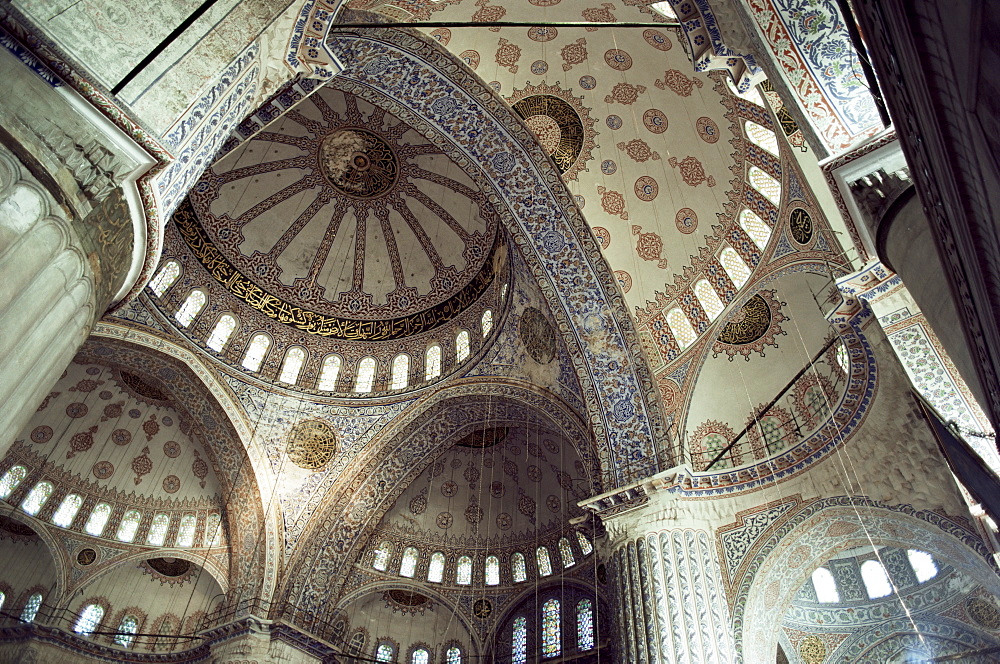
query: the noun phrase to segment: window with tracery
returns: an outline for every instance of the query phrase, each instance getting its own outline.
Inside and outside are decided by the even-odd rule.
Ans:
[[[497,556],[491,555],[486,558],[485,565],[485,581],[486,585],[491,586],[499,585],[500,581],[499,564],[499,560]]]
[[[575,557],[568,539],[563,537],[558,541],[558,546],[562,563],[564,568],[572,567],[575,563]]]
[[[460,647],[454,646],[447,650],[446,657],[446,664],[462,664],[462,653]]]
[[[493,323],[493,315],[491,310],[489,309],[484,311],[481,322],[482,326],[482,334],[484,338],[487,337],[492,329]]]
[[[425,379],[430,380],[439,376],[441,372],[441,363],[442,353],[440,345],[434,344],[428,348],[426,352],[425,369]]]
[[[59,507],[52,517],[52,522],[59,527],[68,528],[72,523],[83,503],[82,497],[77,494],[72,493],[65,496]]]
[[[444,569],[446,560],[444,554],[440,552],[434,552],[431,557],[428,572],[428,582],[441,583],[443,580]]]
[[[776,133],[756,123],[748,120],[745,123],[746,134],[751,142],[769,152],[775,156],[779,156],[779,147]]]
[[[278,380],[287,384],[296,384],[306,357],[306,353],[304,349],[300,347],[292,347],[287,351]]]
[[[579,601],[576,608],[577,640],[577,645],[580,650],[589,650],[594,648],[595,644],[593,612],[593,606],[590,599],[585,598]]]
[[[908,549],[907,556],[911,567],[919,583],[925,582],[936,576],[939,570],[938,566],[932,556],[928,553],[920,550]]]
[[[196,516],[192,515],[186,515],[181,518],[176,543],[177,547],[189,547],[193,546],[197,522]]]
[[[114,638],[114,643],[125,648],[129,648],[133,642],[138,630],[138,619],[130,615],[123,617],[116,631],[117,632]]]
[[[207,342],[208,347],[217,352],[221,352],[237,327],[237,322],[234,316],[227,314],[223,314],[217,322]]]
[[[26,476],[27,472],[26,467],[19,465],[15,465],[5,472],[0,481],[0,498],[6,499],[20,484]]]
[[[31,515],[36,515],[43,506],[53,492],[53,484],[44,481],[36,484],[25,498],[21,505],[22,510]]]
[[[395,651],[393,645],[386,643],[380,643],[376,650],[376,662],[389,663],[393,662]]]
[[[242,364],[244,368],[255,372],[259,370],[271,344],[270,338],[266,334],[260,333],[254,336],[247,348]]]
[[[34,620],[41,606],[43,598],[42,593],[33,593],[28,599],[23,608],[20,616],[22,621],[26,623],[32,623]]]
[[[117,539],[124,542],[132,542],[138,529],[141,518],[141,514],[136,510],[129,510],[123,516],[116,534]]]
[[[549,551],[546,546],[539,546],[536,551],[537,564],[540,576],[548,576],[552,574],[552,569]]]
[[[512,664],[526,664],[527,660],[527,622],[525,616],[519,616],[514,620],[512,634]]]
[[[323,391],[336,391],[336,386],[342,362],[340,357],[336,355],[329,355],[324,359],[321,370],[320,377],[316,388]]]
[[[666,318],[667,323],[679,345],[683,349],[688,347],[696,340],[697,336],[688,318],[680,308],[674,308],[669,311]]]
[[[149,285],[152,292],[158,297],[162,296],[171,285],[176,281],[180,274],[180,265],[177,261],[171,260],[164,264]]]
[[[467,330],[463,330],[456,336],[456,355],[458,362],[463,362],[469,357],[471,348],[470,345],[470,336]]]
[[[85,635],[89,635],[96,629],[104,615],[104,608],[97,604],[89,604],[81,613],[74,627],[74,631],[79,634]]]
[[[371,392],[374,384],[376,368],[376,360],[371,357],[365,357],[359,362],[355,384],[355,393],[361,394]]]
[[[736,287],[740,288],[745,285],[751,275],[751,271],[742,258],[732,247],[727,247],[720,253],[720,262],[730,278]]]
[[[805,400],[808,414],[812,416],[824,416],[828,411],[827,398],[822,388],[818,385],[808,387],[805,393]]]
[[[588,555],[593,552],[593,547],[590,541],[585,534],[579,531],[576,531],[576,535],[578,543],[584,555]]]
[[[823,603],[838,603],[840,599],[839,593],[835,579],[830,571],[824,567],[818,567],[812,574],[811,578],[818,602]]]
[[[761,250],[765,249],[768,243],[771,233],[771,229],[757,214],[750,210],[744,209],[741,213],[739,219],[739,224]]]
[[[892,593],[892,586],[884,567],[881,563],[875,560],[868,560],[861,564],[861,575],[868,595],[870,599],[876,599],[888,596]]]
[[[364,650],[366,638],[364,631],[359,630],[352,635],[349,645],[350,650],[356,653],[360,653]]]
[[[472,569],[472,559],[467,556],[463,556],[458,559],[457,567],[456,580],[457,585],[471,585]]]
[[[389,545],[386,543],[382,543],[378,549],[374,552],[373,568],[379,571],[386,571],[390,557]]]
[[[175,315],[175,318],[182,327],[188,327],[205,305],[207,301],[207,296],[202,290],[193,290],[186,299]]]
[[[150,526],[147,538],[147,544],[153,546],[163,546],[165,541],[170,519],[168,515],[164,513],[159,513],[154,516]]]
[[[417,549],[413,547],[407,547],[403,553],[399,575],[410,578],[414,576],[419,555]]]
[[[767,416],[760,419],[758,424],[763,440],[768,451],[774,450],[782,441],[784,434],[781,421],[777,416]]]
[[[559,600],[553,598],[546,601],[542,606],[542,628],[541,632],[542,650],[543,657],[548,658],[558,656],[561,652],[561,633],[560,604]]]
[[[221,516],[216,513],[211,513],[207,518],[205,539],[208,546],[218,546],[221,541],[222,530],[221,523]]]
[[[513,579],[515,583],[525,582],[527,577],[526,570],[526,563],[524,555],[520,552],[516,552],[511,555],[511,566]]]
[[[429,664],[429,652],[425,649],[419,648],[414,650],[411,656],[411,664]]]
[[[112,509],[110,505],[106,503],[98,503],[94,508],[90,515],[84,528],[85,532],[96,537],[100,537],[103,533],[108,520],[111,514]]]
[[[752,165],[748,170],[748,177],[751,184],[755,188],[776,206],[780,204],[781,190],[781,185],[776,179],[766,173],[760,168]]]
[[[725,307],[717,293],[710,283],[706,279],[702,279],[695,283],[694,291],[696,296],[709,319],[713,321],[721,314]]]
[[[390,389],[395,390],[405,389],[408,384],[409,362],[409,356],[406,354],[399,354],[394,359],[392,365],[392,376]]]

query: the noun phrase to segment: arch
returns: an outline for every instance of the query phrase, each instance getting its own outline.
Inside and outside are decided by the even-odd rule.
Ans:
[[[170,524],[170,518],[168,514],[164,513],[156,513],[153,518],[147,535],[146,544],[153,546],[162,546],[165,544],[167,532]]]
[[[88,534],[97,537],[102,537],[112,512],[112,508],[110,504],[106,502],[102,502],[96,505],[89,515],[84,527],[84,531]]]
[[[238,326],[237,318],[231,313],[227,312],[220,315],[205,344],[211,349],[221,353],[225,348]]]
[[[514,552],[511,556],[511,564],[512,576],[514,583],[519,583],[527,581],[526,561],[523,553],[519,552]]]
[[[883,564],[878,560],[867,560],[862,563],[860,567],[863,582],[869,599],[877,599],[886,597],[893,593],[893,586]]]
[[[390,390],[397,390],[405,389],[408,385],[409,379],[409,369],[410,359],[408,354],[404,353],[400,353],[393,359],[391,367],[391,379]]]
[[[495,555],[491,555],[486,557],[484,572],[485,585],[490,586],[496,586],[500,584],[500,567],[499,558]]]
[[[34,516],[42,509],[50,497],[54,489],[52,483],[47,481],[39,481],[33,487],[22,501],[20,506],[23,511],[28,514]]]
[[[544,545],[542,545],[536,548],[536,562],[539,575],[543,577],[552,575],[553,571],[550,553],[548,547]]]
[[[181,273],[181,267],[179,261],[171,259],[165,262],[156,274],[154,278],[148,283],[148,287],[156,297],[162,297],[166,292],[177,280]]]
[[[330,354],[325,357],[323,361],[319,379],[317,385],[317,389],[323,391],[336,391],[338,377],[343,363],[342,358],[336,354]]]
[[[840,596],[837,587],[836,581],[830,570],[825,567],[819,567],[811,574],[811,580],[818,603],[836,603],[840,601]]]
[[[433,379],[438,378],[441,374],[441,369],[442,353],[440,344],[435,343],[427,348],[425,359],[425,380],[429,381]]]
[[[739,220],[739,224],[747,234],[762,251],[766,248],[771,235],[771,228],[755,213],[751,210],[745,209],[740,213]]]
[[[575,556],[569,541],[567,537],[561,537],[558,542],[558,546],[560,554],[560,558],[564,569],[571,567],[576,564]]]
[[[688,318],[684,312],[679,308],[673,308],[668,313],[666,319],[669,327],[681,349],[684,349],[691,345],[697,339],[697,335]]]
[[[434,583],[443,583],[443,578],[446,559],[444,553],[439,551],[433,553],[430,559],[430,563],[428,569],[428,574],[427,581]]]
[[[89,635],[97,629],[104,617],[106,611],[106,607],[100,603],[88,603],[80,613],[73,627],[73,631],[84,636]]]
[[[755,189],[776,206],[780,205],[781,197],[781,185],[775,178],[765,172],[757,166],[750,166],[748,170],[748,180],[751,185]]]
[[[938,573],[939,569],[937,564],[932,555],[922,550],[907,549],[907,557],[918,583],[923,583],[935,577]]]
[[[419,550],[412,546],[405,548],[401,561],[399,574],[404,577],[410,578],[414,577],[419,559]]]
[[[300,346],[292,346],[286,351],[278,379],[281,382],[288,384],[296,384],[304,364],[308,355],[306,349]]]
[[[467,556],[461,556],[458,560],[456,566],[456,585],[471,585],[472,581],[473,567],[473,562],[471,557]]]
[[[493,327],[493,313],[491,309],[486,309],[482,315],[481,322],[482,335],[485,339],[489,335]]]
[[[241,363],[243,367],[250,371],[258,372],[273,343],[271,338],[268,334],[261,332],[257,332],[251,339],[246,348],[243,359]]]
[[[455,346],[456,348],[456,360],[458,363],[462,363],[470,357],[471,351],[471,344],[469,332],[463,329],[456,336]]]
[[[181,327],[188,327],[204,308],[208,300],[207,294],[202,289],[194,289],[189,294],[181,306],[175,314],[174,318]]]
[[[744,123],[746,134],[750,142],[767,151],[776,157],[779,157],[779,149],[777,137],[775,132],[762,126],[755,122],[745,119]]]
[[[8,469],[0,479],[0,499],[5,499],[17,488],[27,475],[27,470],[24,465],[18,464]]]
[[[749,279],[751,275],[751,271],[741,256],[730,246],[726,246],[720,254],[719,260],[729,277],[737,288],[742,288]]]
[[[695,294],[705,313],[708,317],[710,321],[714,321],[724,311],[725,307],[714,287],[705,279],[701,279],[695,283],[694,290]]]
[[[363,394],[370,393],[373,389],[376,377],[377,363],[374,357],[366,356],[359,361],[355,381],[354,392],[357,394]]]
[[[67,528],[71,525],[83,503],[83,499],[79,494],[73,493],[68,493],[63,499],[56,511],[53,514],[51,519],[53,524],[63,528]]]

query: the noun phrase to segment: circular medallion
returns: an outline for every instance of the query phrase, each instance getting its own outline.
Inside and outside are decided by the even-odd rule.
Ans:
[[[512,526],[512,518],[510,514],[506,513],[500,513],[496,519],[496,523],[499,529],[503,531],[509,530]]]
[[[170,475],[163,479],[162,485],[164,492],[171,494],[176,493],[179,489],[181,484],[180,479],[175,475]]]
[[[666,35],[657,30],[648,29],[643,31],[643,37],[647,43],[658,50],[667,51],[672,48],[672,43]]]
[[[608,159],[603,161],[601,165],[601,169],[603,174],[608,175],[614,174],[617,170],[617,164],[612,160]]]
[[[703,141],[710,144],[715,143],[719,140],[720,134],[718,125],[712,119],[702,116],[696,122],[696,128],[699,135]]]
[[[89,409],[85,403],[79,402],[70,403],[66,408],[66,415],[71,418],[80,418],[86,415]]]
[[[442,484],[441,488],[441,492],[443,496],[450,498],[456,495],[458,490],[458,485],[454,481],[448,480]]]
[[[102,480],[107,479],[112,476],[114,469],[113,464],[107,461],[100,461],[95,463],[92,469],[93,475],[97,478]]]
[[[544,447],[552,454],[559,454],[560,448],[557,442],[549,438],[544,438],[543,443]]]
[[[97,553],[95,549],[91,548],[84,548],[79,551],[76,558],[78,564],[82,566],[86,566],[91,564],[97,560]]]
[[[30,435],[32,442],[37,443],[47,443],[53,436],[53,428],[43,425],[34,428]]]
[[[540,481],[542,475],[541,471],[537,465],[532,464],[527,467],[527,474],[530,480],[536,482]]]
[[[505,487],[503,483],[499,481],[495,481],[491,483],[490,489],[492,497],[497,498],[502,498],[505,493]]]
[[[594,138],[597,134],[593,130],[594,121],[589,116],[589,110],[583,106],[582,101],[557,85],[550,86],[543,83],[536,86],[529,85],[522,90],[516,90],[508,101],[517,115],[522,118],[537,137],[546,153],[553,159],[559,172],[567,179],[574,179],[591,155],[596,145]]]
[[[436,519],[436,525],[441,529],[446,529],[450,528],[453,524],[454,519],[453,515],[449,512],[440,512]]]
[[[593,227],[593,232],[599,243],[602,249],[606,249],[609,247],[611,239],[609,231],[603,227]]]
[[[651,176],[642,176],[635,181],[634,190],[636,195],[640,200],[648,202],[654,200],[658,193],[658,184]]]
[[[299,423],[292,431],[286,450],[290,460],[296,465],[302,468],[315,470],[320,468],[330,461],[336,451],[336,440],[332,427],[323,421],[311,420]]]
[[[676,213],[675,222],[677,228],[681,233],[688,234],[692,233],[697,229],[698,223],[698,218],[695,212],[689,208],[682,208]]]
[[[468,482],[472,483],[478,480],[480,476],[480,470],[475,466],[470,464],[466,468],[463,474],[464,479]]]
[[[451,39],[452,35],[451,31],[446,28],[439,28],[434,30],[430,33],[432,37],[444,46],[447,46]]]
[[[173,421],[171,417],[169,416],[165,416],[161,418],[161,421],[164,426],[171,426],[173,425]]]
[[[613,114],[606,117],[606,123],[609,128],[613,130],[619,129],[623,126],[623,122],[621,117],[617,115]]]
[[[536,75],[540,75],[545,74],[548,70],[548,66],[546,62],[541,60],[533,62],[530,68],[531,72]]]
[[[794,240],[801,245],[806,245],[813,239],[813,226],[811,217],[805,209],[801,208],[796,208],[792,210],[789,219],[789,230]]]
[[[734,345],[743,345],[753,343],[762,337],[770,330],[772,319],[771,309],[766,301],[759,293],[751,297],[746,303],[719,332],[717,340],[725,344]]]
[[[535,361],[541,364],[547,364],[554,359],[556,348],[555,332],[548,320],[542,312],[532,307],[527,307],[521,317],[519,327],[519,334],[527,352]]]
[[[169,458],[177,458],[181,453],[181,448],[180,444],[176,441],[166,441],[163,446],[163,451],[165,455]]]
[[[583,89],[588,90],[593,90],[596,86],[596,80],[593,76],[585,75],[579,79],[579,84]]]
[[[138,409],[133,408],[129,410],[129,414],[130,418],[135,419],[139,418],[141,415],[141,411]]]
[[[91,366],[86,369],[86,373],[89,375],[96,375],[100,374],[101,370],[100,368],[95,366]]]
[[[619,71],[624,71],[630,69],[633,63],[631,56],[626,51],[619,49],[611,49],[605,52],[604,58],[609,67]]]
[[[666,115],[658,109],[650,109],[644,112],[642,120],[645,127],[651,132],[655,134],[662,134],[668,129],[668,120]]]
[[[319,152],[319,163],[321,171],[331,185],[338,191],[350,197],[369,199],[384,195],[395,185],[399,172],[399,163],[392,149],[384,139],[368,131],[358,128],[341,128],[324,137]]]
[[[528,37],[532,40],[538,42],[547,42],[557,37],[559,31],[553,27],[534,26],[528,30]]]
[[[483,517],[483,510],[479,505],[471,504],[465,509],[465,516],[467,521],[472,524],[477,524],[481,522]]]
[[[579,208],[582,210],[585,207],[586,201],[585,197],[581,195],[574,195],[574,200]]]
[[[410,500],[409,507],[411,513],[420,515],[426,510],[427,504],[427,496],[425,491]]]
[[[487,619],[492,613],[492,605],[490,601],[485,599],[479,599],[474,602],[473,607],[473,612],[476,617],[480,619]]]
[[[617,271],[614,271],[614,275],[621,288],[623,293],[628,293],[632,286],[632,280],[631,275],[626,271],[621,270]]]
[[[105,390],[104,390],[99,393],[99,397],[104,400],[108,400],[112,398],[113,395],[111,391]]]
[[[130,431],[123,429],[117,429],[112,432],[111,439],[114,444],[121,446],[129,444],[132,439],[132,435]]]
[[[560,499],[554,495],[549,495],[546,499],[546,504],[549,509],[553,512],[559,512],[561,505]]]

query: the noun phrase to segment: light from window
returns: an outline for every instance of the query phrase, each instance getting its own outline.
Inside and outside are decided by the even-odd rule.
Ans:
[[[457,566],[456,583],[459,585],[471,585],[472,569],[472,561],[470,557],[466,556],[462,556],[458,561]]]
[[[675,20],[677,19],[677,15],[670,2],[664,0],[659,2],[655,2],[648,5],[650,9],[656,12],[662,16],[669,19]]]
[[[584,651],[592,649],[595,647],[592,600],[584,598],[577,605],[577,644],[579,649]]]
[[[192,515],[184,515],[181,519],[176,542],[177,546],[182,547],[189,547],[193,546],[197,522],[196,516]]]
[[[138,529],[141,517],[141,514],[136,510],[129,510],[124,515],[120,523],[116,536],[117,539],[124,542],[132,542]]]
[[[399,354],[394,359],[392,365],[392,376],[390,389],[394,390],[398,390],[406,388],[408,384],[409,358],[408,354]]]
[[[361,653],[364,649],[366,636],[364,632],[359,630],[352,635],[349,647],[356,653]]]
[[[228,314],[223,314],[216,324],[207,342],[208,347],[217,352],[221,352],[236,328],[236,318]]]
[[[200,290],[194,290],[189,295],[181,307],[175,315],[175,319],[179,322],[182,327],[188,327],[193,320],[206,304],[207,298],[204,292]]]
[[[681,349],[687,348],[696,340],[697,336],[688,318],[680,308],[674,308],[668,312],[666,319],[669,326]]]
[[[745,127],[748,138],[751,142],[769,152],[775,156],[779,156],[779,148],[777,138],[774,132],[752,121],[745,121]]]
[[[6,595],[1,590],[0,593],[0,609],[2,609],[4,602],[5,604]]]
[[[110,516],[112,510],[110,505],[106,503],[98,503],[91,513],[84,528],[85,532],[93,536],[98,537],[102,535],[107,522]]]
[[[138,630],[138,621],[136,617],[132,616],[124,616],[117,629],[117,633],[114,638],[114,643],[125,648],[129,648],[134,640],[136,634]]]
[[[324,359],[321,371],[320,378],[317,388],[323,391],[335,391],[337,380],[341,366],[341,360],[339,356],[335,355],[330,355]]]
[[[765,249],[769,240],[771,233],[770,227],[756,214],[750,210],[744,209],[741,213],[739,219],[740,225],[744,230],[758,246],[761,250]]]
[[[544,546],[539,546],[536,551],[536,556],[538,569],[541,576],[548,576],[552,574],[552,569],[550,557],[548,549]]]
[[[390,644],[380,643],[376,651],[376,661],[379,662],[388,663],[392,662],[394,654],[394,647]]]
[[[15,465],[5,472],[0,481],[0,498],[6,499],[26,477],[27,471],[25,467],[20,465]]]
[[[435,344],[427,348],[425,366],[425,379],[430,380],[439,376],[441,372],[441,363],[442,351],[439,345]]]
[[[493,315],[491,310],[487,308],[484,312],[482,316],[482,333],[484,338],[487,337],[492,329],[493,323]]]
[[[154,516],[150,526],[147,538],[147,544],[153,546],[164,546],[170,519],[168,515],[164,513],[159,513]]]
[[[216,513],[211,513],[207,518],[205,539],[209,546],[217,546],[220,544],[222,531],[221,524],[221,516]]]
[[[458,646],[453,646],[447,650],[446,659],[446,664],[462,664],[462,655],[461,650]]]
[[[694,291],[703,309],[710,320],[714,321],[721,314],[725,307],[715,290],[707,280],[701,279],[695,284]]]
[[[514,620],[512,634],[512,664],[526,664],[527,660],[527,629],[526,618],[523,616],[519,616]]]
[[[559,600],[553,598],[546,601],[542,606],[542,656],[548,658],[557,656],[561,653],[560,612],[560,605]]]
[[[836,603],[840,602],[840,598],[835,579],[830,571],[824,567],[818,567],[812,574],[812,581],[818,602],[823,603]]]
[[[428,572],[428,582],[441,583],[443,580],[443,576],[445,564],[445,557],[443,553],[439,552],[434,552],[431,557]]]
[[[517,583],[527,581],[525,557],[521,552],[516,552],[511,555],[511,562],[512,574],[514,582]]]
[[[374,569],[385,572],[387,570],[390,554],[388,544],[384,543],[375,551],[373,563]]]
[[[499,568],[499,560],[497,556],[491,555],[486,558],[485,565],[485,581],[486,585],[491,586],[499,585],[500,581]]]
[[[588,555],[593,552],[593,547],[591,543],[585,534],[577,530],[576,535],[578,543],[584,555]]]
[[[153,280],[150,282],[149,287],[155,296],[160,297],[176,280],[180,273],[180,264],[176,261],[171,260],[163,265]]]
[[[96,629],[104,615],[104,608],[96,604],[90,604],[81,613],[74,627],[74,631],[79,634],[87,635],[92,633]]]
[[[576,562],[569,540],[563,536],[559,541],[558,544],[560,555],[562,562],[564,568],[572,567]]]
[[[748,170],[748,177],[752,186],[756,189],[768,199],[776,206],[780,203],[781,189],[780,183],[775,179],[756,166],[751,166]]]
[[[882,564],[875,560],[868,560],[861,564],[861,575],[868,595],[870,599],[875,599],[887,596],[892,593],[892,587],[890,581]]]
[[[295,384],[298,380],[299,375],[306,356],[305,350],[299,347],[293,347],[286,353],[281,372],[279,376],[279,381],[288,384]]]
[[[399,575],[413,579],[418,559],[418,552],[416,548],[412,547],[409,547],[404,550]]]
[[[727,247],[720,253],[720,262],[736,287],[741,288],[749,279],[751,272],[742,257],[731,247]]]
[[[463,362],[470,356],[470,337],[468,331],[463,330],[456,336],[456,354],[458,362]]]
[[[59,507],[53,515],[52,522],[59,527],[68,528],[72,523],[83,503],[82,497],[77,494],[68,494],[63,500]]]
[[[355,392],[359,394],[371,392],[374,384],[376,365],[376,360],[371,357],[365,357],[359,362],[355,386]]]
[[[844,373],[849,373],[849,365],[848,354],[845,345],[842,343],[838,345],[836,353],[836,362]]]
[[[429,660],[429,652],[425,649],[419,648],[412,652],[411,659],[411,664],[428,664]]]
[[[21,620],[26,623],[32,623],[34,620],[41,606],[43,598],[42,593],[33,593],[28,599],[21,613]]]
[[[919,583],[925,582],[936,576],[939,570],[937,565],[933,558],[929,553],[918,550],[908,549],[907,554],[909,562]]]
[[[733,94],[753,103],[763,107],[764,103],[756,87],[750,87],[746,92],[742,93],[738,91],[730,76],[724,78]]]
[[[48,482],[40,482],[36,484],[23,501],[21,506],[24,512],[33,515],[38,513],[50,496],[53,490],[53,485]]]
[[[261,365],[271,344],[270,338],[264,334],[257,334],[252,339],[246,350],[242,364],[243,367],[254,372],[259,371]]]
[[[501,287],[500,295],[500,299],[503,300],[505,299],[508,287],[508,286],[505,282]]]

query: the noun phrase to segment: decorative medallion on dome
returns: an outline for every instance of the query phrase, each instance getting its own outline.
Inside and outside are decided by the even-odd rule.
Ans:
[[[794,240],[801,245],[806,245],[812,240],[813,234],[813,225],[810,214],[803,208],[796,208],[792,210],[789,219],[789,230]]]
[[[991,630],[1000,630],[1000,610],[992,603],[980,597],[974,597],[967,601],[965,608],[972,620],[981,626]]]
[[[396,183],[399,173],[399,163],[391,147],[383,138],[360,128],[345,128],[334,131],[322,139],[319,152],[320,168],[327,180],[342,194],[360,198],[374,198],[386,194]]]
[[[422,594],[402,589],[392,589],[384,592],[383,598],[389,608],[405,613],[423,613],[426,608],[432,604],[430,598]]]
[[[713,346],[713,357],[725,351],[731,361],[738,354],[742,354],[747,361],[751,353],[756,352],[763,356],[765,346],[777,347],[775,336],[787,334],[781,329],[779,324],[788,319],[779,309],[786,304],[778,301],[774,290],[764,290],[754,296],[740,309],[733,315],[720,332]]]
[[[521,317],[519,327],[520,337],[528,353],[533,359],[541,364],[547,364],[553,360],[556,352],[556,343],[555,332],[551,324],[542,312],[535,308],[527,307]]]
[[[97,558],[97,552],[92,548],[83,548],[78,553],[76,558],[77,562],[80,566],[87,566],[95,562]]]
[[[143,402],[153,401],[162,402],[169,401],[169,397],[164,391],[153,385],[146,379],[130,372],[119,370],[117,374],[120,384],[127,388],[126,392],[140,398]]]
[[[596,121],[590,117],[589,109],[582,105],[582,98],[576,98],[568,90],[564,90],[558,85],[551,86],[543,83],[536,86],[530,85],[521,90],[516,90],[507,100],[517,115],[523,119],[539,140],[544,150],[551,156],[564,180],[575,180],[581,170],[586,170],[586,162],[592,158],[592,152],[596,147],[595,138],[598,134],[593,128]]]
[[[189,561],[177,558],[164,558],[150,558],[145,562],[158,573],[168,577],[180,577],[187,573],[191,569],[192,565]]]
[[[493,608],[491,602],[486,599],[479,599],[474,602],[473,607],[473,612],[476,617],[482,620],[487,619],[492,613]]]
[[[314,420],[309,420],[296,425],[292,431],[287,448],[288,457],[293,463],[301,468],[316,470],[328,463],[336,451],[336,439],[332,428],[325,422]]]
[[[506,439],[508,431],[508,427],[496,427],[478,430],[466,436],[456,443],[457,446],[479,449],[491,447],[504,442]]]

